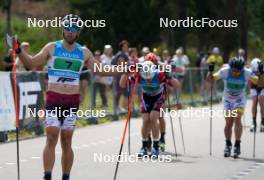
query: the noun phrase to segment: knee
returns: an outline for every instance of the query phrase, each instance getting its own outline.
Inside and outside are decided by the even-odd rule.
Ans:
[[[50,147],[55,147],[57,143],[57,136],[48,136],[47,139],[47,145]]]
[[[63,150],[71,150],[71,143],[72,145],[71,141],[72,143],[71,137],[65,136],[67,137],[62,137],[61,140],[61,146]]]
[[[227,123],[225,126],[225,130],[231,131],[233,126],[233,123]]]
[[[241,128],[242,126],[242,125],[241,121],[239,121],[237,120],[235,124],[236,129],[237,128]]]
[[[145,127],[145,128],[149,126],[150,124],[150,120],[148,119],[146,120],[144,120],[143,123],[143,127]]]
[[[253,102],[252,105],[252,109],[255,110],[256,108],[256,102]]]

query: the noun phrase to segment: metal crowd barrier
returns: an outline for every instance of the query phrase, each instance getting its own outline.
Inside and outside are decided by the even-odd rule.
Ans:
[[[206,69],[196,68],[189,68],[183,79],[182,88],[180,96],[179,95],[181,104],[188,106],[198,106],[203,105],[207,103],[207,96],[208,96],[205,92],[205,78],[207,71]],[[18,72],[17,75],[18,83],[33,82],[40,82],[41,92],[38,94],[39,98],[37,102],[37,108],[44,109],[45,105],[45,94],[47,82],[47,72],[39,71],[35,72],[30,71],[26,72]],[[103,110],[100,106],[102,102],[98,94],[98,93],[94,92],[95,79],[93,75],[90,71],[86,70],[81,73],[87,73],[85,80],[88,80],[88,85],[85,97],[82,104],[80,106],[80,110]],[[128,111],[124,110],[120,111],[117,104],[115,102],[115,98],[117,98],[117,85],[115,77],[112,85],[108,86],[106,90],[107,95],[108,107],[104,108],[106,110],[105,115],[106,118],[111,121],[115,121],[125,116]],[[43,119],[38,117],[34,118],[24,118],[20,120],[20,129],[26,129],[24,130],[34,131],[36,135],[41,135],[44,133],[43,126]],[[135,96],[133,106],[133,110],[132,117],[139,116],[140,114],[139,107],[139,103],[138,96]],[[81,117],[77,120],[83,120],[87,121],[91,124],[95,124],[99,123],[101,118],[98,116],[91,117]],[[214,93],[215,100],[221,99],[223,86],[222,83],[218,83]],[[170,96],[172,96],[172,105],[177,103],[175,94],[171,92]],[[6,133],[0,133],[0,141],[5,141]],[[12,73],[10,73],[10,77],[12,81]],[[120,99],[120,104],[122,102]],[[95,101],[92,99],[95,98]]]

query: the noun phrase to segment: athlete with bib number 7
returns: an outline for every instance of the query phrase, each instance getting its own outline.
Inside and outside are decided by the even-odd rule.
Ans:
[[[15,51],[25,66],[31,69],[39,65],[48,64],[48,84],[46,104],[46,110],[61,110],[55,114],[47,114],[45,122],[47,138],[46,139],[46,145],[43,152],[44,180],[52,180],[52,171],[55,160],[55,148],[58,140],[59,134],[61,135],[62,159],[62,180],[69,180],[71,170],[73,162],[72,137],[76,121],[76,113],[69,114],[69,111],[75,112],[78,110],[80,98],[79,92],[80,74],[83,66],[87,66],[94,73],[94,64],[97,63],[89,49],[80,45],[76,41],[80,34],[81,30],[77,23],[81,20],[79,16],[71,14],[64,16],[62,21],[63,28],[62,33],[64,39],[46,44],[39,53],[32,57],[18,47]],[[109,76],[114,75],[119,75],[122,73],[113,68],[113,72],[95,72],[101,75]]]

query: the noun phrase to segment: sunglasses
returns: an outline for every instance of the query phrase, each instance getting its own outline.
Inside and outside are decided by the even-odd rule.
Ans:
[[[81,29],[77,26],[70,26],[66,27],[65,25],[64,30],[71,32],[77,32]]]

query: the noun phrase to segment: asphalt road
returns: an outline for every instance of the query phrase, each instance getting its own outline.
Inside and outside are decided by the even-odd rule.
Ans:
[[[209,116],[207,115],[196,117],[182,117],[184,135],[186,150],[185,155],[183,151],[178,118],[174,118],[174,124],[178,156],[177,159],[174,155],[174,151],[169,118],[166,118],[167,124],[167,133],[166,138],[167,144],[166,151],[158,162],[152,162],[148,159],[140,160],[134,157],[139,150],[141,145],[140,131],[141,123],[141,119],[131,119],[131,150],[132,156],[127,156],[128,148],[127,139],[123,151],[125,153],[124,158],[130,157],[130,161],[125,159],[120,163],[117,180],[173,180],[177,179],[182,180],[233,180],[237,179],[250,180],[262,180],[264,176],[264,134],[257,132],[256,149],[256,158],[252,158],[253,150],[253,134],[249,132],[249,126],[251,122],[251,115],[250,110],[252,102],[248,101],[244,121],[243,119],[244,127],[241,148],[242,153],[239,159],[227,158],[223,158],[224,140],[224,133],[223,135],[224,122],[223,117],[213,117],[213,141],[212,156],[209,155]],[[91,126],[76,130],[73,141],[73,146],[75,154],[75,158],[71,176],[71,180],[112,180],[114,173],[116,161],[111,159],[118,154],[124,125],[124,121],[120,121]],[[42,152],[45,142],[45,137],[28,140],[20,141],[21,180],[38,180],[42,179],[43,172],[42,167]],[[9,143],[0,145],[0,180],[17,180],[16,155],[16,143]],[[56,160],[53,173],[54,180],[61,180],[61,168],[60,161],[61,151],[59,143],[56,150]],[[222,110],[222,104],[212,107],[216,110]]]

